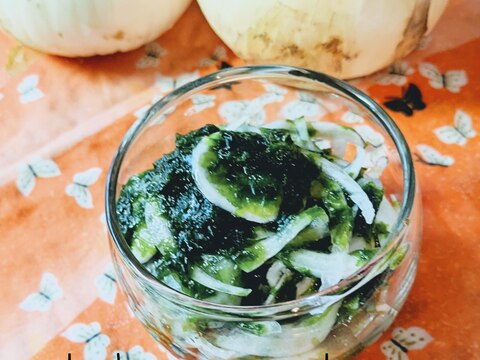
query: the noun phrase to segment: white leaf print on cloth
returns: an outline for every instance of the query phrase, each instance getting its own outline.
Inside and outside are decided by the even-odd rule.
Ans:
[[[215,104],[216,95],[210,95],[200,94],[192,97],[191,101],[193,105],[185,111],[184,115],[189,116],[200,112],[204,110],[213,107]]]
[[[414,69],[405,61],[397,61],[388,67],[387,73],[381,73],[373,77],[373,80],[382,85],[387,85],[391,84],[399,86],[402,86],[406,84],[408,76],[414,73]]]
[[[33,191],[36,182],[36,178],[47,178],[59,176],[61,173],[57,165],[54,161],[48,159],[32,158],[28,163],[20,166],[19,170],[16,184],[18,189],[24,196],[28,196]]]
[[[107,303],[114,304],[115,299],[117,290],[116,285],[116,275],[112,264],[109,264],[106,268],[104,273],[100,275],[95,278],[95,285],[97,289],[100,298]]]
[[[40,99],[44,96],[44,93],[39,89],[37,87],[39,83],[39,77],[37,74],[33,74],[26,77],[21,81],[17,87],[17,90],[20,95],[19,100],[22,104],[25,104],[36,101]]]
[[[147,68],[156,67],[160,64],[160,59],[166,55],[167,51],[163,48],[156,42],[152,42],[145,45],[145,51],[143,56],[137,61],[136,66],[137,69],[142,69]]]
[[[440,89],[444,88],[448,90],[453,93],[457,93],[460,92],[460,88],[464,86],[468,83],[466,72],[463,70],[452,70],[448,71],[443,74],[439,71],[439,69],[432,64],[428,63],[420,63],[419,66],[419,71],[422,75],[428,79],[431,87],[435,89]]]
[[[110,343],[109,337],[101,332],[101,325],[97,322],[93,322],[89,324],[77,323],[72,325],[61,335],[74,343],[85,343],[84,352],[84,360],[105,360],[107,353],[107,348]]]
[[[364,123],[364,121],[365,121],[363,117],[351,111],[346,111],[346,112],[342,114],[341,119],[344,122],[350,124],[355,124]]]
[[[253,100],[227,101],[221,104],[218,109],[219,114],[228,124],[230,129],[234,129],[243,124],[256,125],[262,125],[265,121],[266,115],[263,106],[263,102],[257,98]]]
[[[420,144],[416,146],[420,154],[420,159],[424,162],[431,165],[435,165],[447,167],[453,165],[454,161],[453,157],[441,154],[436,150],[432,147],[424,144]]]
[[[75,174],[73,178],[73,183],[67,185],[65,190],[66,194],[74,198],[78,205],[83,208],[88,209],[93,208],[93,203],[92,196],[90,192],[89,187],[95,183],[98,179],[101,172],[101,168],[91,168],[89,170]]]
[[[409,358],[407,352],[414,350],[418,350],[422,349],[432,341],[433,339],[426,331],[418,327],[412,327],[405,329],[399,327],[394,329],[392,335],[392,339],[382,343],[380,347],[382,352],[388,360],[408,360]]]
[[[112,355],[112,360],[156,360],[157,358],[152,354],[148,352],[145,352],[143,348],[142,347],[137,345],[133,347],[129,350],[127,352],[123,351],[114,351]]]
[[[284,95],[288,94],[288,89],[285,88],[277,85],[271,84],[265,83],[267,84],[263,84],[264,89],[265,87],[266,93],[258,98],[264,105],[275,102],[280,102],[284,100]]]
[[[360,135],[365,142],[375,147],[378,147],[384,144],[384,138],[382,134],[376,131],[371,127],[368,125],[356,125],[358,126],[354,126],[355,131],[360,134]]]
[[[29,312],[38,311],[43,312],[47,312],[51,308],[53,301],[60,299],[63,295],[63,291],[59,286],[56,278],[52,273],[44,272],[41,279],[39,291],[31,294],[26,297],[19,306],[23,310]]]
[[[164,111],[162,114],[157,114],[155,118],[151,120],[149,127],[150,126],[161,124],[164,120],[165,121],[167,117],[175,111],[176,107],[174,106],[172,106]]]
[[[171,91],[187,83],[197,79],[201,76],[197,70],[193,72],[187,73],[182,74],[177,77],[173,77],[165,76],[160,74],[156,74],[155,81],[155,86],[159,88],[162,92],[166,93]]]
[[[365,163],[362,165],[367,168],[366,173],[369,177],[374,178],[379,178],[388,164],[389,160],[388,159],[388,151],[386,145],[382,145],[377,147],[371,146],[367,146],[366,151]]]
[[[319,115],[323,115],[325,113],[324,109],[321,109],[318,99],[311,94],[307,92],[297,91],[298,100],[294,100],[288,103],[282,108],[281,113],[282,117],[289,119],[296,119],[303,116],[306,117],[311,117]]]
[[[471,116],[466,113],[460,109],[457,109],[454,116],[454,126],[443,126],[434,130],[434,132],[441,141],[447,144],[456,144],[462,146],[466,144],[468,139],[476,136],[476,132],[473,128]]]

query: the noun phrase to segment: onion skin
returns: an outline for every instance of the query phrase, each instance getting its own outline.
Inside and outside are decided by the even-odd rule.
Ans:
[[[0,0],[0,27],[19,41],[27,46],[46,53],[72,57],[83,56],[102,55],[131,50],[151,41],[172,27],[188,6],[191,0],[85,0]]]
[[[353,78],[370,74],[385,67],[414,50],[423,35],[432,28],[445,8],[447,0],[406,0],[396,1],[374,0],[232,0],[226,2],[220,0],[197,0],[211,27],[238,56],[251,63],[285,64],[309,68],[341,78]]]

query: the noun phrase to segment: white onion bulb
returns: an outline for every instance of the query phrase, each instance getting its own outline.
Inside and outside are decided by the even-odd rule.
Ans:
[[[351,78],[366,75],[385,67],[414,50],[421,38],[436,22],[447,4],[447,0],[228,0],[198,0],[199,5],[213,29],[238,56],[251,63],[265,63],[286,64],[309,68],[343,78]]]
[[[85,56],[109,54],[119,51],[127,51],[138,47],[153,40],[164,32],[171,28],[188,6],[191,0],[74,0],[0,0],[0,27],[24,44],[35,49],[48,53],[66,56]]]

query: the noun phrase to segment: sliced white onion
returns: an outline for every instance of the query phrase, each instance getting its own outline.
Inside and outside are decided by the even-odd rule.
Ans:
[[[341,280],[346,278],[355,273],[359,268],[357,264],[357,258],[344,252],[336,252],[328,254],[307,250],[299,250],[291,253],[288,258],[292,266],[297,270],[301,272],[307,271],[311,275],[321,279],[321,285],[320,290],[324,289],[337,284]]]
[[[344,169],[353,179],[357,178],[365,162],[366,154],[365,150],[363,147],[357,146],[356,149],[356,155],[353,161],[346,167]]]
[[[371,224],[375,216],[375,211],[371,202],[367,195],[357,182],[348,175],[342,168],[319,156],[311,157],[326,175],[336,182],[348,193],[350,198],[359,208],[367,224]]]
[[[194,267],[191,276],[193,280],[208,288],[224,293],[232,295],[244,297],[249,295],[252,291],[251,289],[243,288],[228,284],[222,282],[214,278],[206,273],[198,267]]]

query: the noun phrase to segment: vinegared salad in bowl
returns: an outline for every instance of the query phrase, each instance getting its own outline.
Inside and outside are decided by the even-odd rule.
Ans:
[[[411,157],[403,136],[385,112],[362,92],[339,80],[304,69],[281,66],[254,66],[224,70],[184,85],[154,104],[144,118],[138,120],[127,133],[114,158],[108,178],[106,199],[112,254],[119,281],[135,314],[157,341],[174,356],[183,359],[316,359],[349,357],[372,343],[391,323],[402,306],[415,277],[420,241],[421,214]]]

